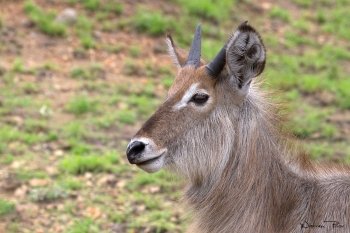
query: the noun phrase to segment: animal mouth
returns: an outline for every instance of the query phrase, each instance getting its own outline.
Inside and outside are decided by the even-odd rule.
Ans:
[[[165,153],[165,151],[163,152],[159,155],[153,158],[140,162],[135,165],[139,166],[143,166],[151,164],[161,159]]]

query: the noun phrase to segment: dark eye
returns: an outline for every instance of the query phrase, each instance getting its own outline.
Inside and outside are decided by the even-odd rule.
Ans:
[[[202,93],[198,93],[194,95],[193,95],[190,101],[191,102],[193,102],[197,105],[202,105],[207,102],[208,98],[209,100],[209,95]]]

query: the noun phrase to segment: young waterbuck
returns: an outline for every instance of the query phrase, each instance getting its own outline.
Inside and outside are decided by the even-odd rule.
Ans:
[[[261,37],[249,24],[243,23],[236,30],[212,62],[206,64],[200,59],[201,49],[201,31],[198,25],[187,59],[177,48],[169,35],[167,39],[170,54],[178,67],[176,78],[164,102],[137,133],[128,145],[127,154],[129,162],[148,172],[156,172],[164,166],[185,177],[188,182],[188,187],[185,195],[186,199],[192,206],[195,220],[188,231],[190,233],[238,233],[331,232],[350,232],[350,169],[344,166],[323,166],[311,163],[297,148],[281,130],[278,112],[254,80],[264,69],[266,53]]]

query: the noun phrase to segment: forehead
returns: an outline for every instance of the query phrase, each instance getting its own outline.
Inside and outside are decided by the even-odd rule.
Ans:
[[[202,88],[207,89],[213,88],[215,81],[214,79],[209,77],[206,72],[204,67],[199,67],[201,68],[195,69],[194,67],[188,66],[190,67],[185,67],[179,70],[178,74],[177,74],[172,86],[170,88],[168,94],[169,96],[173,96],[179,94],[181,95],[184,92],[194,84],[198,83],[198,87]]]

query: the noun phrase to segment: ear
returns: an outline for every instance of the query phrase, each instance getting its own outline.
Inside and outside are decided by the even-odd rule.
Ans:
[[[186,57],[182,51],[176,47],[172,38],[171,35],[167,35],[166,41],[168,48],[168,52],[172,59],[175,65],[179,68],[180,68],[185,65],[186,61]]]
[[[261,74],[264,69],[266,57],[266,53],[264,45],[260,36],[255,30],[254,28],[249,25],[245,22],[239,26],[229,41],[227,45],[226,56],[228,71],[230,78],[233,84],[237,86],[237,88],[245,92],[248,91],[251,82],[253,78]]]

